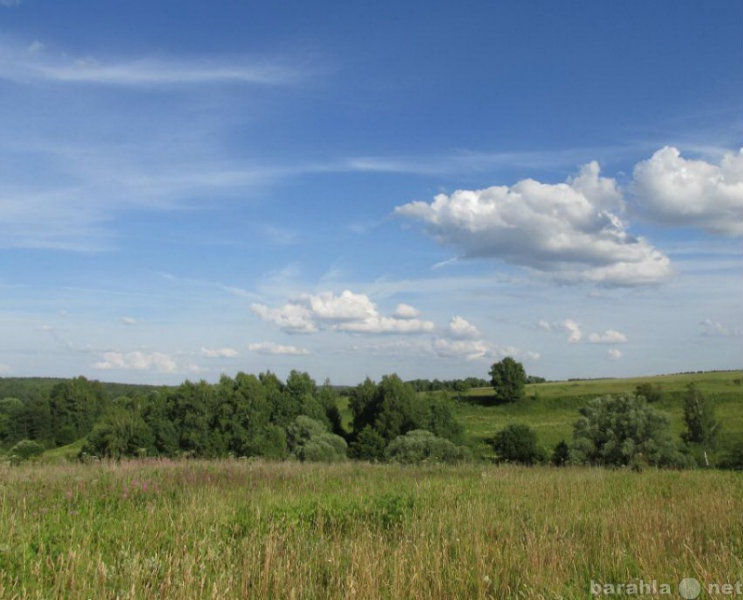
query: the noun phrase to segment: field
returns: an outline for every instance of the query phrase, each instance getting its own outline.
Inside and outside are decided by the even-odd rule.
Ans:
[[[684,428],[682,395],[687,385],[693,383],[707,396],[715,402],[716,419],[723,424],[720,446],[725,447],[743,438],[743,374],[739,371],[725,371],[620,379],[603,379],[559,382],[528,385],[526,391],[527,401],[517,404],[494,405],[492,388],[473,389],[457,403],[456,416],[463,425],[470,442],[483,457],[489,455],[486,443],[497,431],[514,422],[527,424],[537,432],[541,445],[550,450],[561,440],[570,440],[574,423],[579,416],[578,409],[591,399],[604,395],[634,391],[639,384],[648,383],[659,387],[663,394],[662,400],[654,404],[656,408],[668,414],[671,419],[671,428],[676,440]]]
[[[674,586],[682,578],[692,576],[707,584],[743,581],[743,480],[739,473],[706,471],[670,472],[480,466],[410,468],[353,463],[322,465],[236,461],[136,461],[116,463],[38,465],[0,468],[0,596],[4,598],[320,598],[591,598],[590,583],[622,585],[653,581]]]

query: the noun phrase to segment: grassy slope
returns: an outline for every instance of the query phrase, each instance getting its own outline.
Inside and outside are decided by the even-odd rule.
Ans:
[[[605,395],[633,391],[640,383],[649,383],[659,386],[663,392],[663,399],[653,406],[670,415],[673,434],[679,435],[683,429],[683,412],[682,395],[688,384],[693,383],[716,403],[716,417],[723,425],[722,446],[743,437],[743,385],[741,381],[742,371],[700,373],[621,379],[603,379],[579,381],[566,381],[529,385],[526,392],[527,400],[520,404],[492,406],[492,389],[486,388],[473,390],[457,404],[457,417],[464,426],[470,442],[487,456],[486,440],[510,423],[525,423],[536,430],[541,444],[550,449],[561,440],[571,438],[573,423],[578,419],[578,409],[591,399]]]

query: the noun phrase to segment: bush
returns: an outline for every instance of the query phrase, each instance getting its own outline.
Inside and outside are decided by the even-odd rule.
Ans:
[[[9,451],[9,455],[20,461],[26,460],[42,454],[45,450],[44,446],[32,440],[24,439],[15,444]]]
[[[328,431],[323,423],[301,414],[287,428],[287,443],[291,454],[300,460],[305,461],[333,462],[345,459],[347,454],[347,445],[344,439]]]
[[[392,462],[411,464],[426,462],[433,462],[454,463],[469,459],[469,452],[465,448],[454,445],[451,441],[438,437],[426,430],[414,430],[394,439],[387,447],[385,454],[386,458]]]
[[[660,401],[663,396],[662,390],[660,386],[645,382],[636,386],[635,395],[644,397],[648,403],[655,403]]]
[[[625,394],[594,399],[586,406],[580,409],[581,419],[575,423],[570,453],[571,463],[582,464],[641,467],[645,465],[682,467],[688,466],[689,460],[678,451],[671,438],[668,417],[647,404],[646,398]]]
[[[569,447],[567,443],[563,440],[562,440],[554,447],[552,455],[551,462],[554,466],[564,466],[568,463],[570,456]]]
[[[497,455],[499,461],[504,462],[513,462],[530,465],[544,461],[546,457],[544,452],[539,447],[536,432],[528,426],[523,424],[512,424],[497,433],[493,441],[493,448]]]

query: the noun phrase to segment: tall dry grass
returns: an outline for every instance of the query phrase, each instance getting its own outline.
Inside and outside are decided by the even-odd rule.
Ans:
[[[690,575],[706,583],[743,581],[743,479],[740,474],[719,472],[631,472],[602,470],[501,467],[401,467],[358,464],[324,465],[238,461],[135,461],[116,464],[0,467],[0,598],[318,598],[590,598],[589,582],[621,583],[652,580],[674,584]]]

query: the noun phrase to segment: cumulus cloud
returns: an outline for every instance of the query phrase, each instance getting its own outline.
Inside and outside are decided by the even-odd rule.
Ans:
[[[137,351],[127,353],[111,352],[104,353],[100,362],[95,363],[94,368],[102,370],[152,370],[164,373],[171,373],[176,371],[177,367],[176,362],[169,356],[163,353],[155,352],[147,354]]]
[[[228,347],[216,349],[211,349],[203,347],[202,346],[201,351],[202,356],[206,358],[234,358],[240,355],[237,350]]]
[[[718,164],[683,158],[677,148],[667,146],[655,152],[651,158],[635,165],[632,188],[640,209],[655,220],[669,225],[696,227],[714,234],[743,235],[743,148],[737,153],[726,153]]]
[[[274,323],[284,330],[291,333],[312,333],[317,331],[317,327],[313,321],[311,312],[305,305],[291,302],[279,308],[271,308],[265,305],[258,303],[254,303],[251,307],[252,311],[262,319]]]
[[[576,322],[571,319],[567,319],[561,323],[562,328],[569,333],[568,342],[571,343],[577,343],[581,341],[583,337],[582,331],[579,323]]]
[[[482,337],[481,333],[476,327],[460,316],[454,316],[449,323],[449,334],[456,339],[478,339]]]
[[[421,314],[419,310],[414,307],[410,305],[400,303],[397,307],[393,315],[395,318],[402,319],[413,319],[419,317]]]
[[[609,360],[617,360],[621,359],[623,355],[621,351],[617,349],[612,348],[607,351],[606,358]]]
[[[537,327],[542,330],[549,332],[555,332],[564,331],[568,333],[567,341],[572,344],[584,342],[595,344],[610,344],[625,343],[628,341],[626,335],[616,330],[608,329],[601,333],[594,332],[584,336],[583,330],[581,324],[572,319],[565,319],[564,321],[553,323],[544,320],[538,320]]]
[[[261,342],[248,345],[249,350],[260,354],[271,355],[308,355],[310,354],[309,350],[291,345],[282,345],[271,342]]]
[[[478,360],[494,356],[498,353],[496,347],[484,340],[451,340],[443,338],[438,338],[433,341],[433,348],[437,355],[444,358],[464,358],[468,360]]]
[[[126,325],[132,326],[133,325],[137,324],[138,320],[132,317],[124,316],[119,319],[120,322]]]
[[[593,333],[589,334],[588,339],[589,343],[604,344],[627,343],[627,337],[622,333],[608,328],[604,333]]]
[[[375,303],[366,294],[357,294],[345,289],[341,294],[337,295],[332,292],[323,292],[319,294],[304,294],[276,309],[257,303],[252,305],[252,311],[264,320],[272,322],[288,333],[312,333],[322,329],[362,333],[423,333],[433,331],[434,327],[433,322],[415,318],[419,313],[414,307],[400,304],[392,317],[381,315]]]
[[[464,258],[494,258],[549,274],[556,279],[567,283],[589,282],[607,285],[627,286],[658,283],[671,275],[670,260],[645,240],[630,234],[620,216],[625,211],[622,195],[614,179],[600,177],[599,163],[593,162],[582,168],[578,175],[561,184],[546,184],[530,179],[523,180],[512,186],[496,186],[479,190],[458,190],[450,195],[440,194],[430,203],[417,201],[396,207],[395,214],[423,222],[427,230],[440,244],[453,246],[462,252]]]

